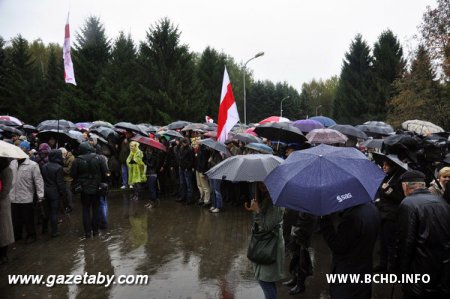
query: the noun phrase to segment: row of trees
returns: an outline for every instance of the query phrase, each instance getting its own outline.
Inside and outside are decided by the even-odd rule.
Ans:
[[[113,123],[119,121],[145,122],[155,124],[164,124],[179,119],[194,121],[203,121],[205,114],[217,118],[224,66],[228,68],[240,115],[243,116],[243,67],[231,57],[210,47],[199,53],[190,52],[188,45],[182,43],[180,31],[168,18],[161,19],[148,29],[145,40],[136,45],[130,37],[121,32],[115,40],[107,39],[103,25],[97,17],[90,17],[76,35],[72,53],[77,83],[76,87],[63,82],[62,50],[58,44],[45,45],[39,40],[29,42],[20,35],[7,42],[0,37],[0,114],[14,115],[29,123],[35,124],[45,119],[61,117],[76,121],[107,120]],[[333,117],[340,123],[358,124],[368,120],[386,120],[397,126],[406,119],[418,118],[432,121],[450,130],[449,69],[449,0],[438,0],[438,7],[434,9],[428,8],[420,27],[421,43],[410,62],[405,59],[402,47],[393,32],[389,30],[382,33],[371,49],[360,34],[356,36],[344,58],[341,74],[325,80],[314,80],[303,84],[300,92],[286,83],[254,80],[251,72],[246,74],[247,102],[247,122],[256,122],[270,115],[280,115],[280,100],[289,95],[290,99],[283,103],[283,116],[293,119],[305,118],[317,113]]]

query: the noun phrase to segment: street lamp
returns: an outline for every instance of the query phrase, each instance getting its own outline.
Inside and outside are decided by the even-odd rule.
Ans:
[[[315,110],[316,112],[316,116],[318,116],[318,111],[320,107],[321,109],[322,105],[318,105],[320,106],[317,106]]]
[[[246,61],[243,68],[243,80],[244,98],[244,123],[246,126],[246,92],[245,81],[246,69],[246,65],[252,60],[259,57],[264,55],[264,52],[259,52],[253,57]]]
[[[280,117],[282,117],[283,110],[282,105],[284,100],[288,99],[290,96],[288,96],[284,97],[281,101],[280,106]]]

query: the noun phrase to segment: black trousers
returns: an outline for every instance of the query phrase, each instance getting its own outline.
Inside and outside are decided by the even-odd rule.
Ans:
[[[81,194],[81,198],[83,210],[83,221],[84,231],[86,236],[91,236],[91,234],[95,235],[98,234],[99,226],[99,213],[100,197],[95,194],[87,194],[83,192]]]
[[[34,219],[34,203],[11,203],[11,211],[15,241],[22,239],[23,229],[24,225],[27,233],[26,238],[36,238],[36,233]]]

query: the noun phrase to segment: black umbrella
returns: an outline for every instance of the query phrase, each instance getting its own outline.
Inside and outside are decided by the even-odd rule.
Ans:
[[[388,155],[383,154],[374,152],[373,154],[372,152],[372,156],[375,162],[381,166],[383,165],[383,162],[387,160],[387,161],[391,163],[389,164],[396,165],[406,171],[408,170],[408,164],[403,162],[399,159],[397,155],[390,154]]]
[[[395,131],[391,128],[393,127],[382,126],[366,125],[357,125],[356,128],[357,128],[364,132],[369,136],[375,137],[373,138],[379,137],[379,135],[384,136],[388,136]]]
[[[166,127],[170,130],[174,130],[181,129],[185,127],[191,123],[187,121],[182,121],[181,120],[173,122]]]
[[[170,137],[179,138],[183,138],[184,136],[180,133],[176,131],[172,130],[169,130],[165,131],[160,131],[159,134],[162,135],[166,135]]]
[[[329,129],[333,129],[340,132],[345,135],[361,139],[366,139],[369,137],[363,131],[351,125],[345,125],[337,124],[330,127],[329,128]]]
[[[273,141],[281,141],[285,143],[302,143],[307,141],[307,139],[302,133],[299,129],[289,123],[285,122],[270,122],[272,123],[267,123],[259,126],[254,129],[254,132],[261,136]]]
[[[23,132],[20,130],[14,127],[8,126],[1,124],[0,125],[0,129],[3,130],[3,134],[6,135],[19,135],[17,136],[23,135]]]
[[[113,126],[111,123],[104,121],[98,120],[100,121],[96,121],[92,122],[92,124],[89,129],[90,129],[90,130],[95,128],[102,127],[114,128],[114,124]]]
[[[127,122],[120,122],[116,124],[115,123],[114,127],[128,131],[130,131],[139,134],[143,136],[148,136],[148,134],[144,131],[137,125]]]
[[[262,141],[259,137],[252,135],[248,133],[237,133],[230,139],[235,139],[247,144],[250,143],[262,143]]]
[[[199,141],[200,144],[203,144],[215,150],[223,153],[227,155],[227,156],[231,156],[230,152],[229,152],[227,147],[223,144],[216,141],[210,138],[206,139],[204,139]]]
[[[46,142],[52,137],[58,141],[56,142],[60,145],[68,143],[76,147],[77,146],[83,141],[81,135],[75,135],[68,132],[63,131],[51,130],[45,130],[40,132],[36,135],[39,140]]]
[[[29,134],[33,133],[37,133],[38,132],[37,128],[31,125],[27,124],[26,124],[22,126],[22,128],[25,132]]]
[[[196,131],[200,130],[202,131],[206,131],[210,130],[208,126],[206,124],[196,123],[191,123],[184,127],[181,131],[190,131],[188,130]]]
[[[360,145],[367,148],[372,148],[381,149],[383,145],[383,139],[373,139],[371,138],[361,143]]]
[[[0,124],[3,125],[13,127],[15,127],[20,126],[18,124],[12,121],[8,120],[4,120],[0,119]]]
[[[58,120],[46,120],[40,123],[36,128],[40,131],[49,130],[54,130],[52,129],[59,130],[57,129],[64,131],[73,130],[77,129],[74,123],[70,121],[62,119]]]
[[[119,134],[114,130],[112,128],[106,127],[97,127],[89,131],[95,133],[111,142],[111,143],[116,144],[117,144],[120,138]]]

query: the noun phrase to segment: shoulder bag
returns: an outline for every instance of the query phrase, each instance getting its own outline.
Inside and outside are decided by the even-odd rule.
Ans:
[[[266,265],[272,264],[276,262],[277,255],[278,237],[280,225],[278,223],[272,230],[268,231],[258,231],[257,226],[253,227],[251,239],[249,245],[247,252],[247,258],[253,262],[257,264]]]

